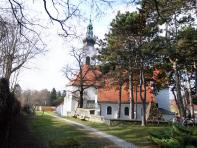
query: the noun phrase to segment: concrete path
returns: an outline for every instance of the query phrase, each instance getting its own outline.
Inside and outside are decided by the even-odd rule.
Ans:
[[[82,124],[77,122],[73,121],[60,117],[56,115],[52,115],[47,113],[44,113],[58,119],[63,121],[71,125],[73,125],[81,129],[82,130],[88,131],[89,133],[94,135],[97,136],[104,138],[107,138],[105,139],[109,140],[117,146],[117,148],[137,148],[137,146],[124,140],[119,138],[115,136],[109,135],[103,132],[96,129]]]

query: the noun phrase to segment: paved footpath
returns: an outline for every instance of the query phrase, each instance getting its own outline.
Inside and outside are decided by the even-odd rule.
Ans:
[[[44,113],[58,119],[63,121],[66,122],[66,123],[76,127],[80,129],[80,130],[84,130],[91,134],[92,135],[99,136],[97,137],[107,138],[105,139],[109,140],[117,146],[117,148],[137,148],[137,146],[124,140],[119,138],[115,136],[109,135],[103,132],[96,129],[82,124],[77,122],[73,121],[60,117],[59,116],[46,113]]]

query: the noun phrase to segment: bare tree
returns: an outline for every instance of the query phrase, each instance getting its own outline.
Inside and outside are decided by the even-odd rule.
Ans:
[[[116,2],[113,0],[78,0],[74,1],[66,0],[41,0],[35,1],[33,0],[29,2],[28,3],[32,2],[33,5],[35,3],[39,1],[52,23],[54,23],[54,22],[58,23],[64,32],[64,36],[67,37],[71,35],[75,35],[74,29],[73,25],[69,24],[72,22],[69,20],[73,20],[75,18],[79,18],[84,19],[84,12],[85,10],[86,12],[89,8],[92,14],[93,11],[95,15],[101,14],[106,10],[102,8],[104,7],[102,6],[111,6],[113,2]],[[25,28],[31,31],[35,32],[32,26],[37,25],[39,25],[32,21],[28,18],[29,12],[30,14],[28,7],[26,6],[27,2],[26,2],[22,0],[4,0],[0,3],[7,5],[5,6],[1,6],[0,4],[1,11],[5,11],[10,10],[12,13],[20,29],[20,33],[23,34],[23,29],[21,28]],[[84,11],[84,6],[86,8]],[[1,12],[0,16],[2,16]]]
[[[0,76],[10,80],[12,74],[13,74],[19,71],[29,60],[42,53],[45,51],[43,47],[44,44],[40,42],[40,39],[29,31],[23,32],[27,35],[24,36],[20,34],[20,29],[18,25],[10,20],[7,20],[5,23],[6,31],[0,42]]]
[[[39,105],[49,105],[50,101],[50,92],[46,89],[44,89],[39,91],[37,90],[25,90],[21,92],[20,100],[23,106],[27,105],[31,106],[34,105],[32,106]]]
[[[79,108],[83,108],[84,93],[86,89],[90,88],[91,87],[97,87],[99,86],[98,81],[101,76],[101,73],[97,67],[95,66],[84,64],[85,59],[86,55],[84,50],[82,49],[78,49],[72,48],[71,52],[70,52],[72,57],[74,57],[74,59],[76,62],[76,67],[72,67],[67,65],[64,71],[65,75],[70,81],[69,87],[70,86],[74,86],[77,88],[71,92],[77,99]]]
[[[106,9],[106,7],[111,7],[118,3],[133,4],[137,4],[141,3],[143,7],[146,6],[151,7],[152,10],[156,12],[159,18],[163,18],[163,9],[170,7],[170,9],[176,9],[177,5],[178,7],[179,8],[186,7],[189,9],[196,9],[197,5],[197,0],[193,0],[171,1],[162,1],[162,2],[158,0],[120,0],[122,1],[116,0],[78,0],[74,1],[68,0],[39,0],[43,6],[43,9],[47,14],[52,23],[57,22],[61,27],[64,32],[63,34],[66,38],[67,37],[71,35],[76,35],[73,31],[73,25],[70,24],[70,20],[74,18],[83,18],[84,20],[84,12],[82,11],[87,11],[87,9],[90,9],[90,13],[94,13],[95,15],[96,16],[104,13]],[[28,28],[28,29],[33,31],[32,27],[29,26],[35,25],[27,16],[28,13],[24,12],[26,7],[25,2],[21,0],[4,0],[4,2],[8,5],[3,9],[10,9],[16,20],[21,29],[22,27]],[[32,0],[32,4],[36,1]],[[21,30],[20,28],[21,32],[22,34],[22,29]]]

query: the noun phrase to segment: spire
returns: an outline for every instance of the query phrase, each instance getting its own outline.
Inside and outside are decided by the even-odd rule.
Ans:
[[[83,41],[84,45],[83,49],[85,52],[86,56],[86,60],[84,62],[88,65],[94,65],[96,63],[95,56],[97,55],[97,51],[94,47],[94,46],[96,39],[94,35],[93,34],[93,27],[91,17],[90,15],[89,23],[87,27],[87,30],[85,39]]]
[[[89,39],[93,39],[93,27],[91,18],[91,14],[90,16],[89,25],[87,26],[87,30],[86,37]]]
[[[94,36],[93,33],[93,27],[91,18],[91,14],[90,16],[89,23],[87,27],[86,38],[82,41],[84,41],[85,45],[92,46],[94,46],[95,42]]]

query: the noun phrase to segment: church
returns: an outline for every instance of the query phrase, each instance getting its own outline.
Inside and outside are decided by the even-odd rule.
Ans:
[[[118,106],[119,98],[119,91],[114,85],[110,85],[110,81],[114,81],[109,78],[102,78],[102,73],[98,67],[98,62],[95,57],[98,53],[95,47],[96,38],[93,34],[93,27],[91,19],[87,27],[87,31],[85,39],[83,41],[84,44],[83,49],[86,56],[83,62],[82,69],[82,73],[84,78],[83,80],[84,86],[89,86],[84,89],[83,98],[83,108],[92,111],[90,114],[94,114],[94,115],[109,119],[117,119],[118,115],[119,107],[120,109],[120,119],[124,119],[126,120],[131,119],[131,106],[129,98],[129,94],[128,89],[126,89],[127,85],[124,83],[122,90],[121,102],[121,106]],[[68,116],[76,114],[79,103],[79,95],[76,90],[80,87],[80,80],[77,75],[76,78],[67,85],[66,90],[66,95],[63,102],[56,108],[57,113],[63,116]],[[147,98],[146,100],[147,108],[150,110],[151,103],[158,103],[159,108],[161,105],[164,111],[169,112],[169,100],[165,99],[166,103],[164,101],[162,104],[162,99],[157,99],[152,92],[151,86],[147,86],[147,90],[146,94]],[[142,103],[139,96],[140,96],[139,91],[134,98],[135,101],[134,110],[135,119],[141,120],[142,110]],[[166,98],[164,94],[159,93],[159,98]],[[172,118],[168,117],[168,113],[165,118]],[[161,103],[156,101],[159,100],[161,101]]]

